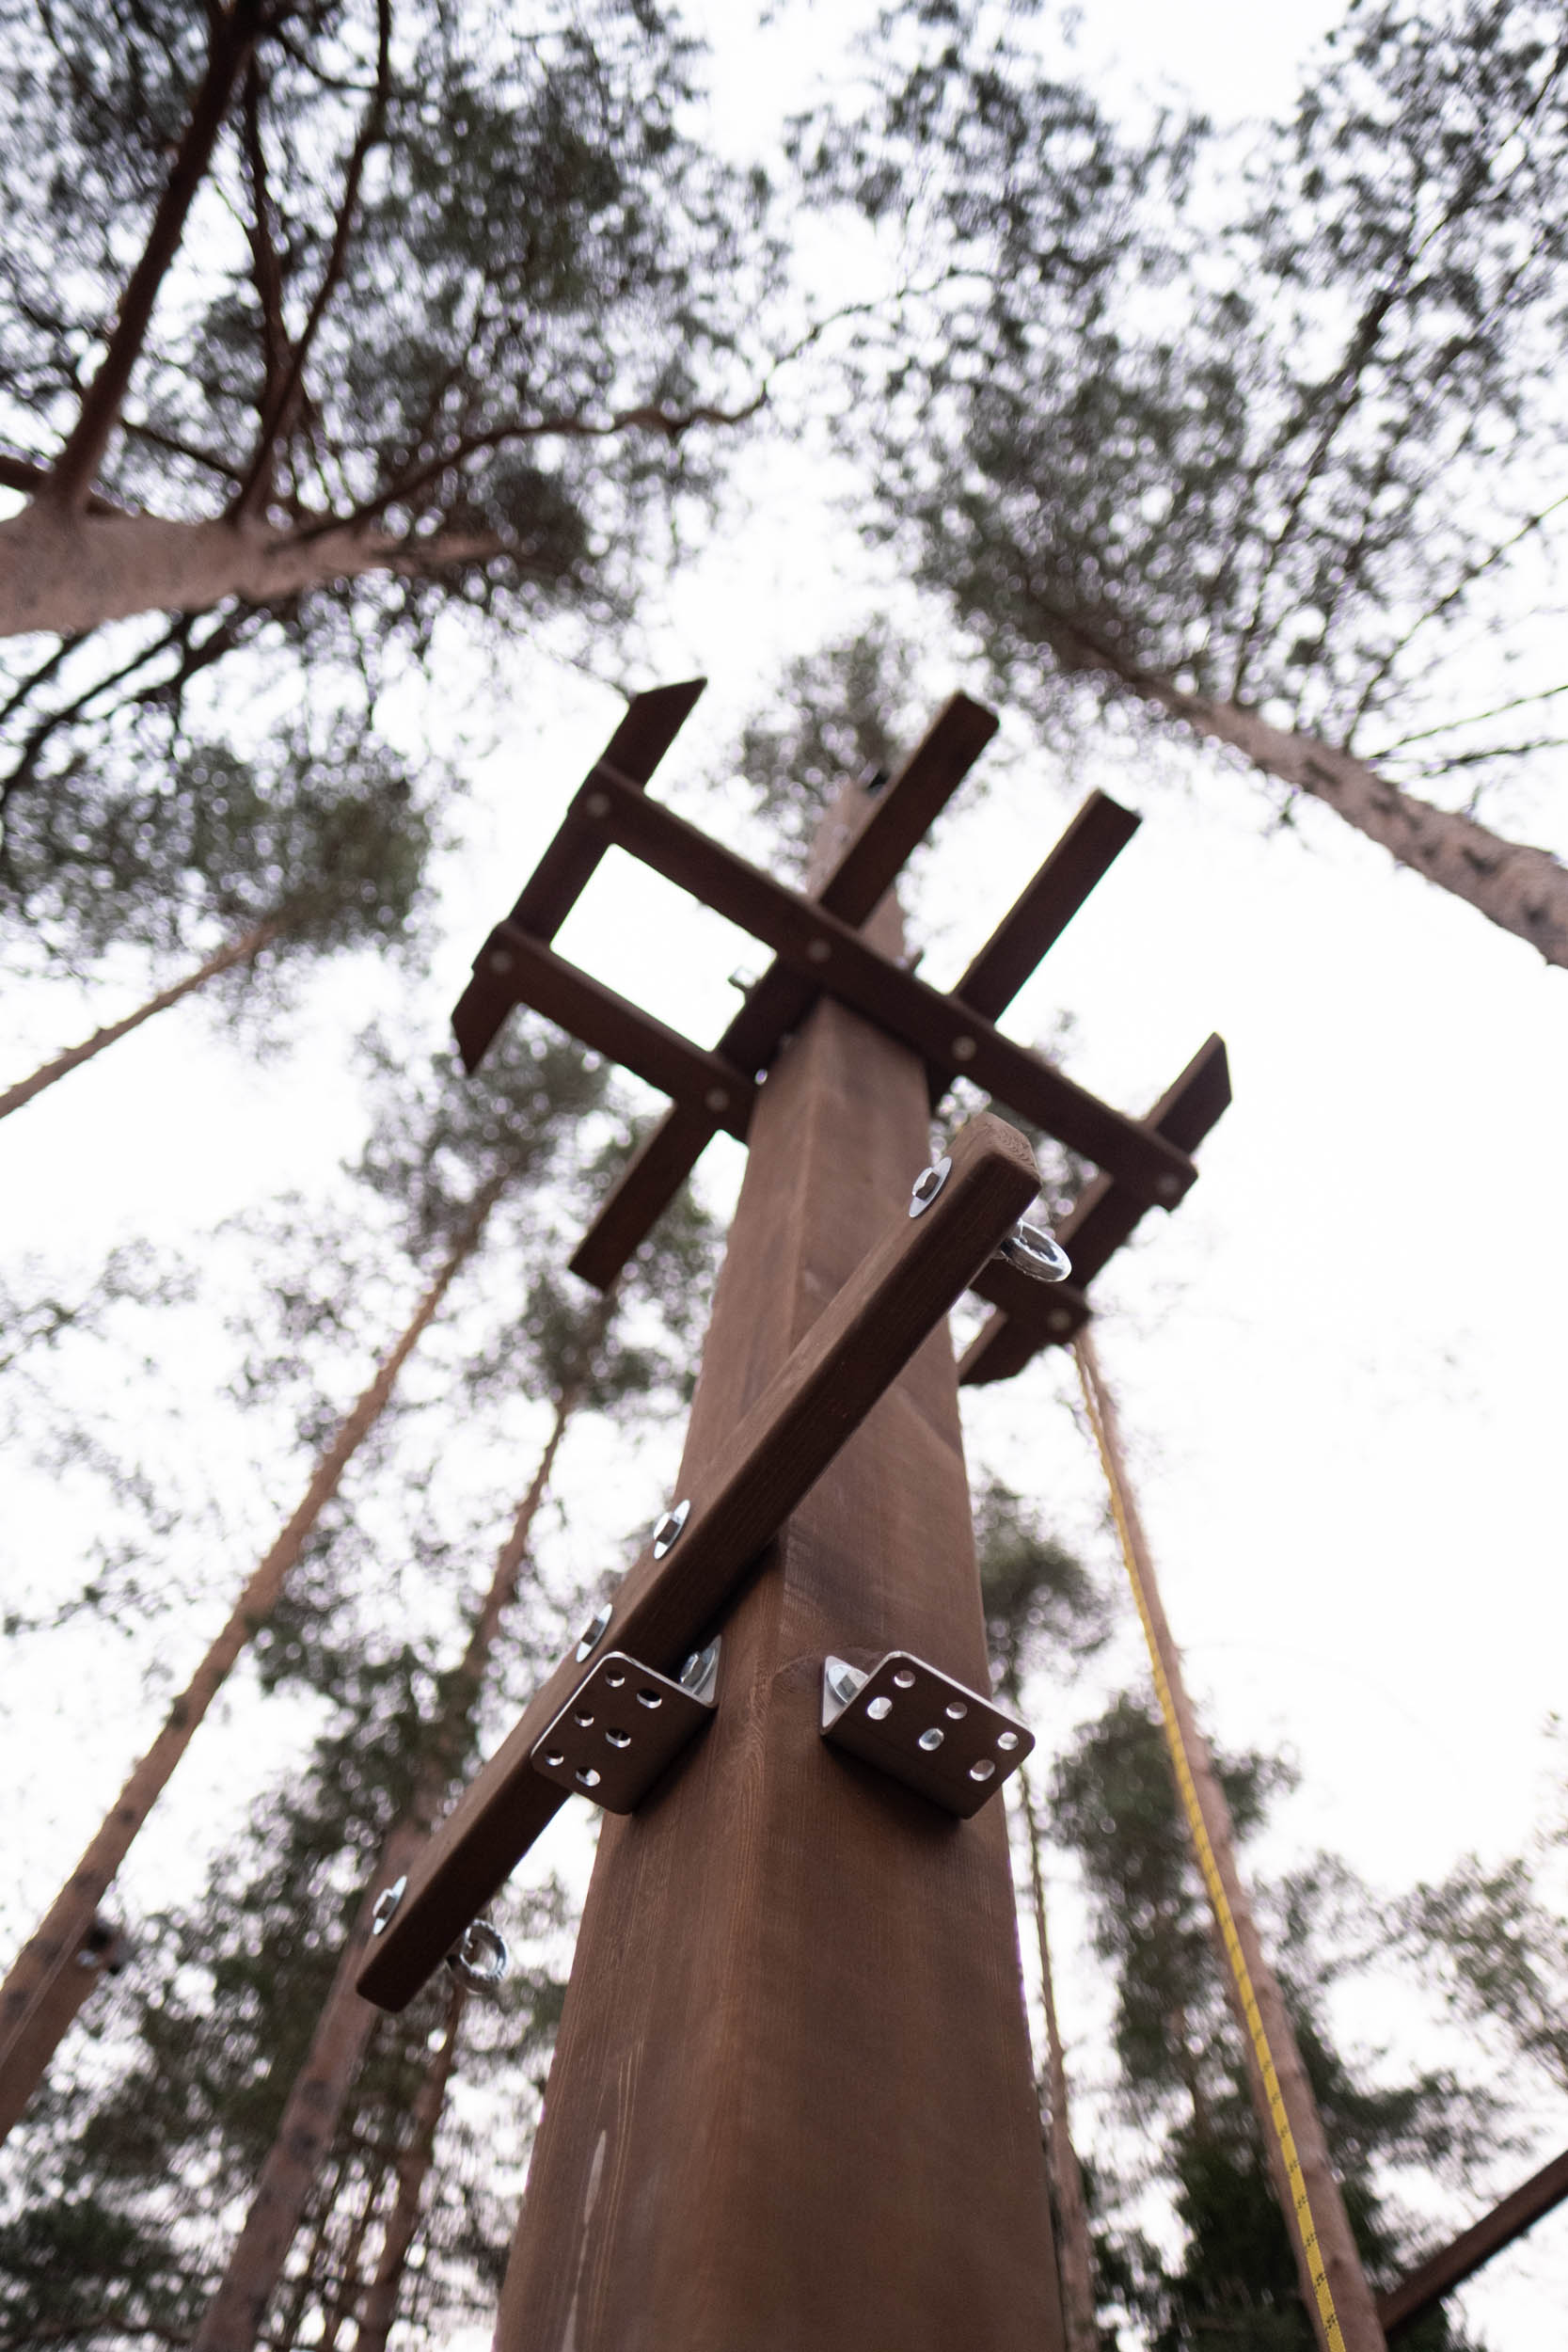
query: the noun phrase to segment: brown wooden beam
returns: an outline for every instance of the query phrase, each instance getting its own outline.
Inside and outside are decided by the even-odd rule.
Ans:
[[[1112,1174],[1144,1204],[1175,1205],[1196,1177],[1192,1161],[1155,1126],[1117,1112],[996,1029],[989,1020],[932,988],[870,946],[858,930],[730,851],[666,807],[601,771],[574,803],[621,847],[763,942],[800,976],[914,1050],[950,1077],[960,1072],[990,1094]]]
[[[551,941],[594,872],[603,851],[603,841],[594,829],[568,821],[559,829],[512,910],[510,921],[546,944]],[[700,678],[635,695],[601,757],[631,785],[645,787],[707,682]],[[453,1024],[467,1070],[475,1069],[516,999],[488,977],[483,949],[475,963],[475,973],[453,1013]]]
[[[1391,2290],[1377,2298],[1377,2312],[1386,2335],[1393,2337],[1443,2300],[1447,2295],[1568,2198],[1568,2153],[1566,2150],[1529,2178],[1472,2226],[1417,2266]]]
[[[924,1214],[912,1219],[903,1211],[819,1316],[690,1489],[691,1513],[679,1540],[660,1562],[647,1545],[620,1585],[599,1647],[622,1648],[659,1672],[671,1672],[713,1631],[716,1617],[748,1579],[760,1553],[1035,1197],[1038,1173],[1025,1138],[1002,1120],[982,1114],[954,1138],[948,1180]],[[402,2009],[557,1811],[567,1794],[532,1769],[531,1751],[579,1684],[587,1666],[569,1654],[536,1692],[512,1734],[468,1787],[413,1867],[400,1907],[359,1974],[359,1992],[383,2007]]]
[[[960,694],[950,698],[896,774],[847,822],[820,888],[810,894],[825,910],[858,928],[892,888],[911,849],[922,839],[997,729],[994,714]],[[609,1286],[690,1173],[716,1129],[702,1133],[689,1107],[671,1112],[620,1176],[570,1262],[571,1270],[601,1290]],[[715,1050],[743,1069],[757,1073],[771,1061],[784,1036],[802,1019],[817,991],[787,967],[776,961],[750,991]]]
[[[952,992],[955,997],[991,1021],[1000,1017],[1136,832],[1142,818],[1097,789],[1082,806],[1034,877]]]
[[[998,1309],[987,1321],[959,1361],[960,1385],[980,1385],[1014,1376],[1043,1348],[1069,1342],[1085,1318],[1081,1314],[1065,1329],[1055,1322],[1062,1292],[1016,1279],[1009,1282],[1010,1299],[999,1288],[999,1277],[1011,1269],[990,1268],[974,1287]],[[1147,1207],[1129,1188],[1101,1174],[1090,1180],[1056,1232],[1073,1263],[1073,1288],[1080,1295],[1131,1235]],[[1196,1150],[1231,1101],[1228,1069],[1224,1041],[1212,1035],[1150,1112],[1147,1123],[1188,1152]]]
[[[524,1003],[571,1033],[588,1048],[616,1061],[657,1089],[706,1113],[712,1131],[721,1129],[744,1141],[756,1091],[752,1078],[718,1055],[700,1048],[507,921],[497,927],[479,961],[488,987],[508,992],[510,1003]]]
[[[116,1974],[124,1966],[127,1946],[119,1930],[96,1917],[68,1966],[58,1971],[11,2042],[0,2066],[0,2139],[4,2138],[24,2112],[40,2085],[61,2039],[90,1994],[104,1977]]]

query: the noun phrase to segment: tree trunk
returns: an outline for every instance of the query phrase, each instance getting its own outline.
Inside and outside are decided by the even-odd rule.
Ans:
[[[50,496],[63,509],[79,508],[85,501],[119,413],[134,368],[142,349],[157,296],[179,247],[192,202],[206,174],[237,80],[254,46],[263,11],[261,0],[232,0],[230,8],[210,7],[207,71],[197,91],[141,255],[125,286],[103,359],[84,395],[76,421],[52,472]]]
[[[1021,1770],[1018,1782],[1019,1800],[1028,1839],[1032,1903],[1041,1975],[1041,1994],[1047,2038],[1048,2083],[1047,2160],[1055,2210],[1065,2352],[1098,2352],[1094,2285],[1094,2260],[1081,2169],[1070,2136],[1067,2074],[1053,1993],[1053,1979],[1048,1937],[1038,1824],[1027,1773]]]
[[[96,1032],[84,1042],[60,1054],[26,1078],[0,1094],[0,1119],[11,1113],[164,1009],[168,1009],[211,979],[259,954],[288,927],[285,917],[271,917],[219,950],[178,982],[149,999],[135,1012]]]
[[[354,2352],[384,2352],[396,2312],[407,2255],[418,2225],[422,2191],[433,2163],[435,2141],[455,2058],[457,2038],[467,2000],[467,1989],[459,1979],[451,1985],[441,2046],[431,2058],[410,2110],[408,2144],[396,2164],[396,2191],[372,2280],[363,2298]]]
[[[483,534],[441,533],[421,542],[394,537],[368,526],[342,524],[286,532],[256,516],[196,521],[66,509],[42,493],[17,516],[0,523],[0,637],[36,631],[76,633],[109,620],[145,612],[202,612],[233,596],[256,605],[287,599],[310,589],[375,570],[423,577],[451,564],[487,561],[501,551],[499,541]]]
[[[1234,747],[1259,771],[1321,801],[1410,869],[1477,908],[1495,924],[1525,940],[1550,963],[1568,967],[1568,868],[1547,850],[1510,842],[1465,815],[1440,810],[1399,787],[1368,761],[1307,735],[1275,727],[1251,709],[1184,691],[1167,677],[1144,671],[1084,631],[1065,623],[1052,626],[1048,640],[1068,670],[1092,673],[1188,724],[1200,737]]]
[[[275,2140],[263,2164],[245,2221],[190,2352],[251,2352],[277,2287],[316,2179],[335,2138],[345,2100],[381,2012],[355,1992],[378,1894],[404,1873],[425,1837],[461,1756],[464,1736],[505,1610],[514,1597],[531,1533],[566,1427],[585,1391],[580,1376],[561,1391],[547,1442],[498,1558],[488,1592],[470,1630],[449,1723],[418,1786],[408,1815],[393,1829],[377,1870],[366,1891],[317,2023],[309,2051],[290,2092]],[[601,1336],[611,1310],[608,1298],[596,1309],[596,1327]]]
[[[29,2020],[61,1969],[71,1964],[103,1894],[237,1659],[276,1604],[323,1509],[336,1492],[350,1461],[383,1412],[401,1370],[437,1311],[453,1279],[479,1244],[488,1215],[507,1179],[503,1173],[483,1184],[411,1322],[347,1416],[320,1461],[297,1510],[250,1578],[228,1620],[184,1690],[169,1708],[164,1726],[139,1763],[40,1927],[24,1948],[0,1991],[0,2081],[4,2077]]]
[[[1262,1951],[1238,1867],[1229,1810],[1188,1696],[1126,1470],[1115,1408],[1101,1374],[1092,1340],[1085,1329],[1072,1342],[1091,1425],[1101,1455],[1116,1521],[1148,1645],[1180,1801],[1214,1916],[1225,1963],[1227,1992],[1238,2017],[1260,2133],[1296,2260],[1302,2298],[1323,2352],[1383,2352],[1386,2343],[1327,2150],[1321,2119],[1276,1979]]]

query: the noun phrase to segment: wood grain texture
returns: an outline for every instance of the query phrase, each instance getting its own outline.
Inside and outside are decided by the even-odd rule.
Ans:
[[[724,1685],[713,1727],[635,1818],[605,1823],[498,2331],[499,2352],[1059,2352],[1061,2341],[1044,2172],[1022,2006],[1006,1822],[997,1805],[962,1823],[819,1740],[821,1660],[830,1649],[863,1666],[903,1645],[980,1689],[989,1676],[949,1342],[937,1328],[785,1523],[757,1578],[724,1619]],[[757,1101],[746,1175],[718,1293],[679,1484],[697,1490],[798,1343],[821,1320],[888,1219],[901,1215],[928,1134],[923,1058],[825,1000],[784,1052]],[[898,953],[896,917],[885,909],[873,933],[883,953]]]
[[[781,1526],[945,1313],[1034,1195],[1038,1176],[1025,1138],[1000,1120],[982,1114],[953,1139],[950,1174],[941,1194],[917,1220],[907,1215],[908,1190],[924,1161],[912,1154],[906,1171],[904,1209],[880,1217],[881,1232],[739,1422],[681,1487],[692,1509],[679,1542],[658,1562],[649,1542],[618,1588],[601,1645],[625,1650],[657,1671],[670,1673],[709,1635]],[[402,2008],[547,1823],[567,1793],[534,1771],[531,1752],[581,1682],[589,1664],[568,1654],[535,1694],[514,1730],[467,1788],[411,1870],[400,1909],[360,1971],[359,1991],[384,2007]]]

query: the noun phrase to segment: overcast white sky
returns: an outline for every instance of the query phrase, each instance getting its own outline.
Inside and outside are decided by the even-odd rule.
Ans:
[[[1104,1283],[1101,1356],[1119,1391],[1170,1614],[1210,1729],[1227,1744],[1289,1749],[1303,1776],[1263,1858],[1274,1867],[1326,1845],[1387,1887],[1445,1870],[1463,1851],[1516,1850],[1539,1821],[1568,1637],[1561,1483],[1561,1334],[1568,1322],[1562,1171],[1568,1152],[1562,1044],[1568,981],[1471,912],[1414,882],[1318,809],[1283,835],[1244,777],[1195,761],[1173,782],[1106,764],[1070,779],[1025,752],[957,809],[917,880],[915,930],[939,984],[954,977],[1093,783],[1146,813],[1143,830],[1006,1019],[1016,1036],[1039,1037],[1066,1007],[1079,1021],[1072,1073],[1117,1104],[1143,1109],[1213,1027],[1228,1040],[1237,1102],[1202,1154],[1199,1186]],[[357,1102],[340,1078],[343,1042],[374,1008],[374,974],[359,966],[311,994],[296,1051],[260,1071],[244,1065],[196,1011],[173,1015],[0,1129],[11,1234],[92,1261],[113,1239],[147,1231],[176,1236],[288,1182],[310,1182],[356,1142]],[[650,679],[706,672],[715,683],[657,787],[679,795],[788,659],[906,601],[828,502],[832,475],[771,448],[741,476],[752,515],[673,589],[653,640]],[[477,775],[466,852],[448,878],[435,1002],[452,1000],[483,930],[509,900],[616,717],[612,694],[523,650],[504,744]],[[1287,103],[1304,47],[1338,9],[1166,2],[1085,10],[1082,53],[1146,87],[1168,76],[1223,119]],[[650,945],[662,888],[621,865],[606,866],[562,944],[602,976],[705,1041],[734,1008],[723,976],[756,954],[705,916]],[[1064,1534],[1107,1561],[1096,1467],[1068,1407],[1068,1366],[1052,1361],[971,1400],[974,1451],[1048,1508]],[[721,98],[739,145],[797,100],[843,35],[840,10],[789,10],[760,41],[707,0]],[[1568,2214],[1559,2213],[1465,2297],[1494,2352],[1528,2352],[1560,2340],[1568,2290]],[[36,1897],[93,1822],[145,1724],[132,1692],[80,1741],[81,1773],[48,1804],[49,1840],[22,1839],[16,1879]],[[17,1067],[109,1011],[40,991],[19,1008]],[[1091,2092],[1101,1994],[1081,1952],[1064,1959],[1065,2024]],[[1362,2032],[1432,2048],[1418,1994],[1378,1989],[1354,2017]],[[188,1789],[144,1861],[138,1894],[211,1815]],[[1568,2112],[1540,2101],[1535,2150],[1501,2169],[1499,2190],[1568,2142]],[[1544,786],[1517,830],[1568,853],[1568,825]],[[959,648],[931,657],[926,699],[932,708],[962,674]],[[1047,1751],[1096,1704],[1098,1682],[1066,1722],[1037,1724]],[[714,1197],[736,1181],[735,1150],[710,1154]],[[739,839],[739,815],[706,803],[702,820]]]

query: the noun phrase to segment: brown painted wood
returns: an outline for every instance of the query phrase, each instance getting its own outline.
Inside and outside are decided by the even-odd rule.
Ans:
[[[750,1409],[682,1486],[692,1510],[677,1544],[658,1562],[647,1544],[618,1589],[600,1647],[624,1650],[657,1671],[671,1673],[710,1633],[780,1527],[949,1309],[1036,1193],[1038,1173],[1026,1139],[1002,1120],[984,1114],[965,1126],[951,1147],[952,1170],[942,1192],[918,1219],[907,1216],[909,1187],[926,1162],[923,1138],[907,1154],[901,1201],[876,1217],[881,1232]],[[465,1791],[413,1868],[399,1910],[358,1976],[359,1991],[383,2007],[403,2008],[564,1801],[566,1792],[533,1771],[531,1752],[589,1670],[569,1653],[531,1701],[517,1725]]]
[[[128,1948],[120,1931],[95,1916],[66,1968],[56,1971],[17,2034],[0,2056],[0,2139],[22,2119],[47,2072],[56,2047],[90,1994],[105,1977],[118,1974],[125,1963]]]
[[[895,884],[910,850],[923,838],[997,729],[995,715],[961,694],[951,697],[893,779],[876,795],[861,794],[853,813],[834,816],[834,840],[823,847],[821,883],[808,894],[831,913],[858,927]],[[602,1289],[614,1279],[690,1172],[716,1129],[704,1132],[689,1106],[676,1106],[622,1174],[570,1262],[572,1271]],[[770,1063],[784,1036],[803,1018],[817,992],[776,961],[752,988],[716,1048],[722,1057],[755,1073]]]
[[[608,837],[767,945],[800,976],[913,1048],[949,1078],[960,1072],[991,1095],[1111,1173],[1146,1204],[1175,1205],[1196,1177],[1191,1159],[1152,1125],[1118,1113],[999,1031],[970,1007],[961,1007],[870,946],[857,929],[725,849],[667,808],[601,771],[573,804],[602,824]]]
[[[1055,1324],[1056,1302],[1077,1309],[1069,1292],[1080,1295],[1130,1237],[1147,1208],[1129,1188],[1101,1174],[1090,1180],[1057,1232],[1073,1263],[1072,1283],[1056,1290],[1030,1282],[1025,1286],[1005,1267],[991,1267],[974,1288],[997,1307],[968,1348],[959,1366],[960,1385],[977,1385],[1013,1377],[1044,1347],[1067,1343],[1086,1318],[1081,1313],[1066,1329]],[[1224,1041],[1212,1034],[1149,1113],[1148,1123],[1189,1153],[1196,1149],[1232,1100]]]
[[[511,912],[510,921],[547,944],[555,935],[595,871],[604,845],[591,830],[569,821],[558,831]],[[601,758],[634,787],[645,787],[706,685],[704,678],[649,691],[633,698]],[[452,1015],[466,1069],[474,1070],[516,1000],[493,983],[481,950],[474,975]]]
[[[952,993],[989,1020],[998,1019],[1132,837],[1142,819],[1098,790],[1082,806],[1030,883],[973,961]]]
[[[512,1002],[525,1004],[575,1035],[583,1044],[627,1068],[651,1086],[707,1111],[713,1126],[744,1140],[755,1094],[753,1079],[721,1057],[695,1045],[508,921],[493,931],[482,960],[487,983],[506,990]]]
[[[1568,2198],[1568,2153],[1567,2150],[1530,2177],[1481,2219],[1415,2268],[1377,2302],[1378,2317],[1390,2339],[1443,2300],[1447,2295]]]
[[[863,1665],[904,1645],[976,1688],[989,1677],[949,1339],[936,1328],[783,1528],[761,1574],[726,1617],[719,1714],[689,1760],[634,1818],[605,1822],[498,2330],[499,2352],[878,2352],[1059,2351],[1061,2335],[1002,1806],[961,1823],[819,1739],[821,1661],[830,1649]],[[828,999],[814,1009],[763,1088],[678,1484],[701,1491],[795,1346],[821,1322],[889,1221],[899,1219],[928,1134],[923,1058]],[[891,907],[874,931],[884,953],[899,948]]]

